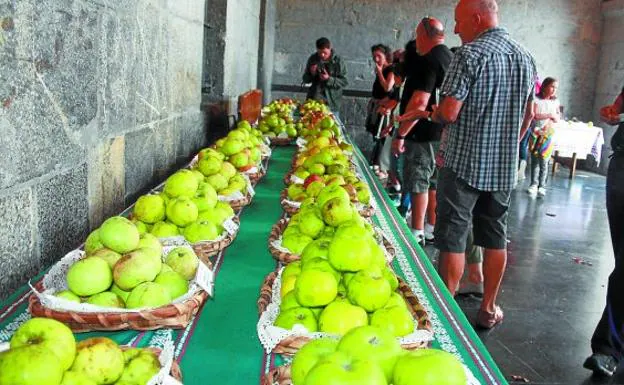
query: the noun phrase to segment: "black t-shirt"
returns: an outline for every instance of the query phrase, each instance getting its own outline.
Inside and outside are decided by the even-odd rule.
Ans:
[[[620,153],[624,153],[624,123],[620,123],[619,127],[618,128],[613,136],[611,140],[611,148],[612,148],[614,152]],[[624,97],[624,87],[621,94],[622,97]],[[620,113],[623,113],[624,111],[620,111]]]
[[[403,91],[399,108],[399,113],[403,114],[415,89],[415,76],[420,73],[423,65],[423,58],[417,53],[416,48],[415,41],[413,40],[408,42],[405,49],[403,68],[403,73],[405,80]]]
[[[428,53],[422,57],[422,68],[419,73],[412,77],[411,86],[413,89],[412,93],[415,91],[423,91],[431,94],[426,110],[432,112],[432,106],[439,103],[437,99],[437,91],[441,86],[453,55],[449,48],[444,45],[437,45]],[[443,125],[423,119],[421,118],[413,128],[407,138],[407,139],[419,142],[439,141],[441,136]]]
[[[375,99],[383,99],[389,96],[391,92],[387,92],[382,86],[377,75],[376,74],[374,85],[373,83],[372,97]],[[387,78],[389,73],[393,72],[393,70],[392,66],[388,66],[382,70],[382,75],[383,73],[384,78]]]

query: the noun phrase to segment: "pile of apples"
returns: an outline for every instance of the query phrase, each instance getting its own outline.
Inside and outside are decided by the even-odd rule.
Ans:
[[[302,116],[311,113],[320,113],[327,114],[329,113],[329,109],[327,105],[321,101],[316,100],[308,99],[298,108]]]
[[[261,146],[263,141],[262,132],[254,128],[247,121],[243,120],[237,124],[236,128],[229,132],[227,136],[216,141],[215,146],[216,151],[222,154],[220,161],[226,160],[238,170],[244,172],[260,164],[262,156]],[[200,158],[203,157],[202,152],[200,152]]]
[[[117,216],[107,219],[102,226],[91,233],[85,243],[86,257],[76,262],[69,268],[66,278],[68,289],[54,294],[58,297],[75,302],[83,302],[98,306],[130,309],[162,306],[187,293],[190,281],[194,278],[200,261],[191,248],[179,247],[170,251],[163,261],[163,248],[158,238],[148,233],[140,234],[136,226],[126,218]]]
[[[324,385],[328,384],[357,385],[465,385],[468,379],[462,364],[454,355],[437,349],[420,349],[412,351],[403,350],[395,338],[385,330],[370,326],[362,326],[351,330],[339,340],[324,338],[310,341],[295,354],[291,368],[292,385]]]
[[[412,333],[414,329],[414,321],[405,301],[396,291],[399,285],[397,277],[387,264],[383,248],[377,243],[373,227],[361,217],[350,202],[347,193],[339,186],[333,185],[325,188],[319,195],[316,203],[302,206],[299,212],[292,217],[282,235],[282,246],[299,255],[301,260],[289,264],[282,270],[280,293],[280,312],[274,325],[291,330],[296,323],[305,326],[308,331],[343,335],[353,328],[364,325],[376,325],[399,337]]]
[[[263,115],[258,124],[258,130],[268,137],[294,138],[298,136],[298,132],[303,128],[302,124],[294,122],[293,113],[296,107],[296,103],[294,100],[286,98],[273,101],[262,109],[262,115]]]
[[[0,385],[98,385],[105,384],[128,385],[145,385],[162,369],[158,356],[150,350],[137,348],[122,349],[111,339],[100,337],[90,338],[77,343],[70,329],[56,320],[44,318],[32,318],[20,326],[10,340],[10,349],[0,353]]]
[[[149,233],[159,238],[182,236],[190,243],[215,240],[223,233],[223,224],[225,220],[233,216],[234,212],[229,204],[219,201],[217,191],[213,185],[220,187],[225,184],[230,189],[241,190],[247,186],[245,178],[238,174],[232,165],[215,157],[207,156],[198,162],[197,169],[192,170],[182,169],[171,175],[166,181],[163,192],[155,194],[147,194],[139,197],[133,209],[132,220],[138,225],[141,230]],[[209,170],[204,160],[215,167]],[[200,170],[211,174],[206,177]]]

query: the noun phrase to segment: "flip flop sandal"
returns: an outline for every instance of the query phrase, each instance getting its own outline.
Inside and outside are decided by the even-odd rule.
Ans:
[[[491,329],[503,322],[504,314],[502,310],[499,306],[495,306],[494,314],[480,309],[477,315],[476,326],[483,329]]]

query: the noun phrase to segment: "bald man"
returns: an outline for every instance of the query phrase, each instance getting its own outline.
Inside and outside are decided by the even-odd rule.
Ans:
[[[420,244],[424,246],[425,242],[433,240],[433,232],[436,218],[435,211],[436,175],[435,155],[438,151],[443,125],[424,119],[402,122],[392,146],[395,157],[405,152],[403,183],[404,192],[411,194],[412,219],[410,225],[413,235]],[[406,108],[405,114],[410,114],[414,111],[432,111],[432,107],[438,103],[437,96],[452,58],[452,54],[449,48],[444,44],[445,38],[444,28],[441,22],[435,18],[425,17],[418,25],[415,31],[417,53],[422,57],[420,70],[407,78],[405,88],[413,91]],[[427,215],[427,223],[424,222]]]
[[[484,248],[484,294],[476,322],[478,327],[491,328],[503,321],[503,313],[496,300],[506,264],[507,220],[511,192],[517,181],[518,143],[532,118],[530,103],[533,98],[536,69],[534,59],[526,49],[513,40],[505,29],[498,27],[498,6],[495,0],[460,0],[455,9],[455,33],[459,35],[463,44],[455,54],[441,89],[442,101],[433,113],[422,113],[418,116],[448,126],[448,141],[446,145],[444,164],[438,179],[437,203],[436,244],[440,250],[439,267],[440,273],[451,293],[455,293],[464,270],[466,242],[469,229],[474,227],[474,244]]]

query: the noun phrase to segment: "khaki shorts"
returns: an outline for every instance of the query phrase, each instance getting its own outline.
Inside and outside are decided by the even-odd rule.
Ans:
[[[409,140],[405,140],[405,149],[404,170],[403,174],[404,178],[404,191],[408,191],[412,193],[424,193],[437,188],[437,169],[435,163],[435,156],[439,148],[440,142],[417,142]]]

